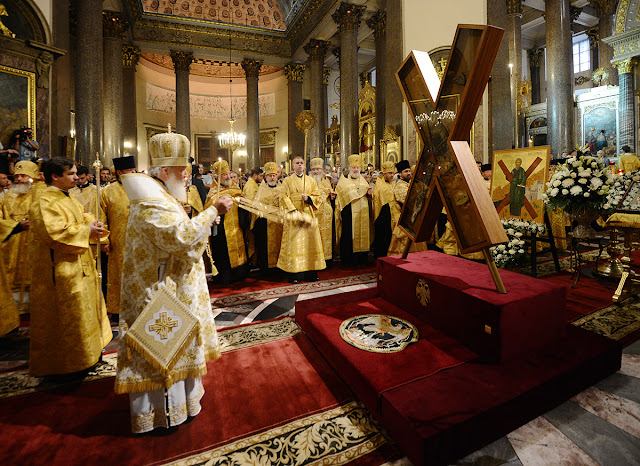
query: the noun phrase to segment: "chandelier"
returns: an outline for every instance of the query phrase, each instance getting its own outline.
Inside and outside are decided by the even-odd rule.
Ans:
[[[228,64],[229,68],[229,85],[230,107],[231,105],[229,124],[230,124],[230,128],[229,132],[221,134],[218,137],[219,145],[224,148],[228,149],[232,154],[236,149],[245,145],[246,137],[244,134],[234,132],[233,127],[235,120],[233,117],[233,101],[231,89],[232,80],[231,65],[231,33],[229,36],[229,60]]]

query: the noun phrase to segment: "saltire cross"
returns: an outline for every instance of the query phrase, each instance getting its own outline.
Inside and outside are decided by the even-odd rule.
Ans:
[[[412,243],[429,240],[444,205],[462,253],[482,251],[498,291],[502,293],[506,291],[489,250],[490,246],[509,241],[471,151],[467,140],[486,86],[504,31],[496,27],[480,25],[459,25],[454,40],[441,84],[428,53],[413,50],[396,74],[403,95],[423,146],[400,217],[399,225],[411,239],[402,257],[407,255]]]
[[[527,211],[532,219],[538,218],[538,214],[531,203],[528,199],[525,193],[524,202],[524,206]],[[500,168],[504,174],[507,180],[511,183],[512,177],[512,172],[509,171],[506,165],[502,159],[497,164]],[[526,171],[526,180],[530,176],[542,161],[543,158],[537,157]],[[510,195],[508,192],[505,197],[501,202],[496,208],[497,212],[500,213],[510,202]]]

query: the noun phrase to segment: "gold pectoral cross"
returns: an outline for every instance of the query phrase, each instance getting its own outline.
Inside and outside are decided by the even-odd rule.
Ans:
[[[161,339],[166,340],[171,329],[178,326],[178,322],[172,319],[168,316],[166,312],[161,312],[159,318],[160,319],[156,319],[155,324],[150,325],[149,328],[150,331],[154,331],[161,336]]]

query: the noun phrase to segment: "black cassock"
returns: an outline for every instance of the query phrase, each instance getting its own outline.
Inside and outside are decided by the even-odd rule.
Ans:
[[[210,237],[211,247],[214,264],[219,272],[218,276],[214,277],[214,281],[219,282],[226,285],[246,277],[249,271],[249,263],[245,264],[234,269],[231,268],[224,225],[224,221],[225,215],[221,215],[219,224],[212,228],[213,233]],[[242,230],[246,230],[250,224],[251,214],[243,209],[238,210],[239,225]]]
[[[387,255],[392,236],[390,207],[388,203],[382,207],[377,219],[374,221],[375,236],[373,245],[375,257],[384,257]]]
[[[342,265],[366,265],[368,260],[368,252],[363,252],[353,253],[352,215],[351,204],[349,204],[341,210],[341,215],[342,231],[340,241],[340,257]]]

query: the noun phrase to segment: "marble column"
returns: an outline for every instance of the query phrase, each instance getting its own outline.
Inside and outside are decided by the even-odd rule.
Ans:
[[[341,164],[342,168],[348,166],[348,157],[352,154],[359,152],[358,118],[358,83],[357,34],[361,18],[366,8],[364,5],[355,5],[342,2],[332,17],[338,25],[340,40],[340,139]]]
[[[260,149],[259,105],[258,104],[258,87],[259,71],[262,65],[262,61],[246,58],[242,61],[241,65],[245,72],[247,88],[247,137],[246,141],[248,169],[250,169],[261,166]]]
[[[551,152],[556,158],[565,150],[570,150],[575,147],[574,134],[573,66],[570,7],[569,0],[546,0],[546,33],[547,55],[546,69],[547,79],[547,100],[548,142],[551,147]]]
[[[618,69],[612,63],[614,55],[613,47],[603,42],[604,39],[613,35],[615,31],[614,16],[619,0],[591,0],[590,4],[595,8],[597,17],[599,18],[598,29],[598,34],[599,38],[598,43],[599,63],[599,67],[604,69],[608,74],[608,78],[602,80],[601,85],[618,85]]]
[[[522,79],[522,36],[521,32],[522,26],[522,0],[507,0],[507,30],[504,37],[508,41],[509,55],[510,81],[511,107],[511,120],[514,126],[514,148],[523,147],[522,143],[524,134],[518,99],[519,93],[519,89]]]
[[[531,82],[531,104],[537,104],[541,102],[540,91],[541,91],[540,84],[540,64],[544,59],[544,49],[542,48],[528,50],[528,57]]]
[[[631,148],[631,152],[635,152],[635,123],[634,100],[634,68],[637,63],[636,58],[630,58],[625,60],[613,63],[617,68],[619,83],[618,117],[619,133],[619,151],[625,144]]]
[[[176,132],[182,134],[191,140],[190,109],[189,72],[190,66],[194,59],[193,52],[171,51],[170,55],[173,61],[176,79]]]
[[[52,84],[51,101],[51,141],[50,156],[69,156],[74,157],[72,152],[73,144],[71,137],[71,114],[73,94],[73,70],[72,55],[68,52],[55,60],[52,67],[51,80]],[[69,12],[69,0],[63,0],[52,3],[53,41],[54,46],[66,51],[70,51]],[[65,137],[67,138],[65,147]]]
[[[304,49],[309,56],[310,82],[310,102],[311,106],[310,111],[316,116],[316,123],[309,133],[308,140],[308,152],[309,159],[313,157],[323,157],[324,153],[323,147],[326,124],[326,118],[324,118],[324,101],[323,94],[324,89],[323,85],[324,61],[329,43],[321,40],[311,39]]]
[[[399,2],[387,0],[385,9],[386,13],[386,23],[385,46],[384,51],[386,63],[385,76],[378,79],[385,79],[385,97],[386,101],[385,110],[385,127],[391,125],[398,135],[403,135],[403,106],[404,99],[396,78],[396,72],[400,67],[406,57],[404,55],[403,32],[403,6],[406,2]],[[409,121],[409,127],[415,132],[413,123]],[[402,153],[402,158],[407,159],[409,154]]]
[[[138,144],[137,139],[137,122],[136,99],[136,83],[135,79],[136,67],[140,54],[140,50],[132,45],[125,45],[122,49],[123,77],[122,125],[123,129],[123,155],[133,155],[138,156],[137,149]],[[125,148],[124,145],[130,145],[130,149]]]
[[[376,108],[374,154],[375,164],[377,168],[381,168],[380,142],[383,138],[383,133],[385,126],[386,108],[385,103],[387,82],[385,78],[387,73],[387,62],[385,54],[386,40],[386,11],[378,10],[366,23],[374,32],[374,38],[376,53],[376,87],[375,104]]]
[[[304,74],[306,66],[304,64],[290,63],[284,66],[285,75],[288,83],[288,161],[294,156],[302,156],[304,149],[304,135],[296,126],[296,118],[303,110],[303,102],[302,89]]]
[[[89,166],[94,162],[96,153],[102,153],[103,113],[103,53],[102,0],[85,0],[77,3],[77,20],[75,82],[75,121],[77,138],[76,159],[79,163]]]
[[[123,147],[122,123],[123,83],[123,61],[122,50],[123,44],[122,37],[127,27],[120,14],[106,10],[103,14],[103,49],[104,57],[103,64],[104,78],[103,83],[104,95],[104,129],[103,138],[104,162],[107,167],[113,166],[111,160],[121,156]]]

